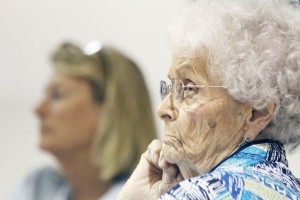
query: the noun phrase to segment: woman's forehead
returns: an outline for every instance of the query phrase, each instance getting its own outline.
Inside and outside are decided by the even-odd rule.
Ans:
[[[68,74],[60,71],[59,70],[55,70],[50,77],[48,81],[47,87],[60,86],[70,86],[74,85],[77,86],[77,85],[82,83],[84,79],[74,76]]]
[[[171,79],[177,77],[179,78],[184,77],[193,77],[202,80],[203,78],[207,78],[207,75],[206,70],[207,66],[206,61],[199,57],[197,58],[185,58],[173,57],[172,64],[168,74],[168,77]]]

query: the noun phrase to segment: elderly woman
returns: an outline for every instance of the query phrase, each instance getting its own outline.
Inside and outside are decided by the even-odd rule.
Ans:
[[[149,94],[142,74],[138,66],[128,57],[114,48],[107,46],[102,47],[96,42],[90,43],[83,49],[73,43],[68,42],[60,44],[52,55],[53,73],[47,85],[44,97],[35,110],[40,120],[40,140],[39,145],[41,149],[50,153],[55,157],[59,165],[55,167],[44,167],[35,171],[29,175],[15,195],[15,200],[114,200],[128,177],[136,166],[142,153],[146,150],[149,143],[156,138],[156,131]]]
[[[196,199],[300,199],[300,180],[296,178],[288,168],[284,146],[291,150],[296,148],[300,142],[300,9],[298,4],[285,0],[199,0],[193,2],[183,10],[170,28],[172,45],[174,52],[173,61],[168,76],[171,84],[161,81],[161,92],[162,102],[159,107],[158,114],[165,124],[165,134],[161,142],[156,140],[149,145],[149,149],[142,156],[139,164],[119,195],[118,199]]]

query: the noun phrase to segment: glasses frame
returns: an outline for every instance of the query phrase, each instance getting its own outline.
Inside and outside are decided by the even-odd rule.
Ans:
[[[164,100],[169,94],[170,93],[172,94],[173,98],[179,101],[183,101],[185,99],[184,94],[185,89],[189,90],[192,88],[225,88],[224,86],[212,85],[193,85],[187,86],[178,78],[174,78],[171,80],[171,84],[167,84],[166,81],[161,80],[160,83],[160,92],[161,100]],[[176,86],[175,81],[179,81],[180,85],[181,83],[181,88],[176,90]]]

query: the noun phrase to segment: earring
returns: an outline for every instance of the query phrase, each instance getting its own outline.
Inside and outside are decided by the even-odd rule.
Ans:
[[[240,144],[239,146],[241,147],[251,142],[251,140],[250,136],[248,136],[245,138],[244,139]]]

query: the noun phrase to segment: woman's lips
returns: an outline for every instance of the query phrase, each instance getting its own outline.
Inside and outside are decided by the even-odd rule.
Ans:
[[[164,136],[162,141],[164,144],[174,146],[178,141],[176,137],[172,135],[168,134],[164,134],[166,135]]]
[[[40,132],[43,134],[49,134],[51,132],[51,128],[48,126],[42,125],[40,128]]]

